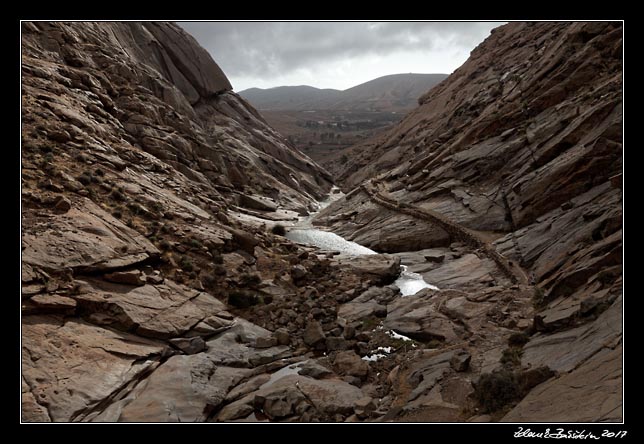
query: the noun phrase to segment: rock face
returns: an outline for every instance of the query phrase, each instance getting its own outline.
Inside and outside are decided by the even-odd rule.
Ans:
[[[330,187],[329,176],[306,157],[286,144],[243,99],[231,92],[231,85],[218,66],[195,40],[176,25],[169,23],[55,23],[39,22],[23,26],[23,118],[26,122],[24,148],[38,148],[49,140],[56,144],[64,143],[68,150],[82,150],[87,147],[88,161],[110,161],[126,174],[135,157],[148,153],[194,182],[204,195],[235,200],[235,194],[252,196],[253,191],[261,196],[272,195],[284,207],[307,206],[312,197],[321,197]],[[35,129],[46,116],[52,120],[42,129]],[[63,171],[76,177],[85,169],[81,163],[79,171]],[[70,136],[65,142],[57,135],[64,131]]]
[[[83,420],[92,415],[101,404],[116,396],[143,375],[158,366],[164,349],[164,344],[137,337],[127,333],[116,332],[76,320],[67,320],[51,316],[28,316],[23,319],[22,347],[23,381],[28,386],[27,399],[31,398],[31,408],[23,411],[23,421],[74,421]],[[33,412],[34,400],[40,408],[38,412]]]
[[[508,268],[524,274],[524,283],[533,285],[534,316],[532,332],[539,332],[524,346],[522,359],[512,358],[512,350],[505,352],[505,362],[520,362],[523,370],[545,366],[561,376],[536,388],[506,419],[579,420],[604,421],[619,417],[621,373],[600,359],[618,348],[621,340],[622,238],[622,26],[618,22],[534,23],[514,22],[498,28],[472,52],[467,62],[419,100],[419,107],[404,118],[398,126],[343,153],[349,161],[334,167],[348,195],[323,210],[313,223],[322,224],[352,240],[362,241],[377,251],[403,251],[416,243],[418,249],[451,247],[440,262],[422,261],[417,256],[409,267],[440,288],[470,289],[510,285],[498,272],[487,247],[505,259]],[[425,340],[437,332],[449,342],[464,337],[457,320],[469,323],[483,315],[508,328],[527,328],[532,324],[491,307],[479,312],[486,303],[484,297],[461,297],[437,307],[427,295],[390,304],[385,326]],[[581,375],[607,397],[606,408],[585,407],[585,389],[570,384],[573,373]],[[446,234],[445,226],[458,227],[476,236],[486,248],[478,248]],[[425,218],[412,216],[411,208],[439,215],[445,223],[427,224]],[[384,205],[367,192],[371,188],[391,197],[390,205]],[[558,388],[571,397],[549,412],[547,404],[558,404]],[[577,412],[565,413],[565,406],[579,405]],[[483,359],[482,366],[489,372],[495,367]]]
[[[289,295],[297,294],[290,282],[279,279],[291,266],[287,256],[298,249],[284,240],[278,241],[261,226],[242,223],[243,213],[259,209],[281,219],[276,209],[304,211],[331,189],[330,176],[276,133],[251,106],[233,92],[229,81],[207,52],[179,27],[171,23],[24,22],[22,26],[22,269],[23,421],[203,421],[250,372],[273,371],[263,367],[291,355],[290,341],[301,344],[301,337],[285,329],[291,318],[285,318],[278,336],[229,312],[226,302],[231,293],[249,292],[252,300],[282,306]],[[318,269],[300,278],[304,285],[328,272],[315,256],[305,263]],[[259,288],[270,287],[276,291],[270,295]]]

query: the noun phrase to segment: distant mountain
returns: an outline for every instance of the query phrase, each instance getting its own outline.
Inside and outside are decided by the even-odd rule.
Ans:
[[[285,86],[267,89],[251,88],[238,93],[259,110],[307,110],[311,109],[320,110],[374,110],[389,111],[408,110],[416,107],[418,98],[446,78],[447,74],[414,74],[410,73],[384,76],[342,91],[333,89],[320,89],[309,86]]]
[[[327,106],[340,98],[343,91],[332,89],[321,89],[304,85],[298,86],[282,86],[268,89],[252,88],[242,91],[239,94],[260,110],[301,110],[313,108],[318,109],[320,105]]]

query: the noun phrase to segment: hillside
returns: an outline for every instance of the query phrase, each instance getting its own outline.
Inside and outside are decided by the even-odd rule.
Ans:
[[[442,288],[486,285],[485,267],[480,264],[481,254],[493,250],[522,270],[527,282],[533,283],[534,319],[524,343],[514,346],[516,372],[543,367],[556,376],[537,387],[503,417],[505,421],[547,421],[554,416],[563,421],[613,421],[621,418],[622,210],[622,28],[619,22],[551,23],[513,23],[499,27],[473,51],[467,62],[420,99],[420,106],[389,130],[361,144],[336,153],[336,162],[326,164],[351,194],[319,214],[316,222],[355,242],[383,252],[404,252],[414,249],[439,249],[446,260],[453,252],[454,241],[465,242],[479,256],[462,256],[439,268],[423,263],[414,266],[426,279]],[[460,315],[472,316],[468,309]]]

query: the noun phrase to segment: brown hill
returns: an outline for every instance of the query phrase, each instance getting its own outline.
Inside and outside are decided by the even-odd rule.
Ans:
[[[320,89],[309,86],[284,86],[267,89],[252,88],[238,92],[259,110],[282,111],[332,110],[341,111],[355,110],[364,111],[402,111],[411,109],[417,105],[418,98],[446,78],[447,74],[419,74],[410,73],[383,76],[342,91],[333,89]]]

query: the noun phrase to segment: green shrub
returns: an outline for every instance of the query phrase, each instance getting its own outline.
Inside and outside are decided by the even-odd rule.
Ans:
[[[518,380],[514,372],[505,369],[491,373],[485,373],[481,375],[474,391],[474,397],[483,408],[485,412],[494,412],[517,400],[521,397],[521,392]]]
[[[194,267],[192,263],[188,257],[184,256],[182,256],[179,262],[180,267],[184,270],[184,271],[189,272],[193,271]]]
[[[523,353],[522,349],[518,347],[511,347],[503,350],[500,360],[501,363],[506,366],[519,366],[521,363],[521,357]]]
[[[169,250],[171,247],[170,243],[166,240],[162,240],[160,243],[160,248],[165,251]]]
[[[273,234],[283,236],[286,234],[286,230],[284,226],[280,224],[277,224],[273,226],[271,230]]]

